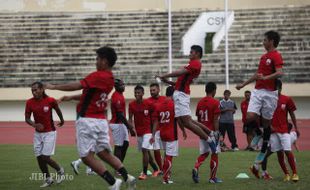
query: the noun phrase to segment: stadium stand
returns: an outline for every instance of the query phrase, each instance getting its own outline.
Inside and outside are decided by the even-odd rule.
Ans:
[[[34,81],[39,80],[50,82],[76,81],[94,69],[94,50],[103,45],[110,45],[117,50],[119,57],[118,63],[114,69],[115,75],[124,79],[127,84],[131,85],[139,83],[148,84],[156,73],[166,72],[168,60],[167,50],[168,50],[167,12],[155,11],[138,11],[134,12],[79,13],[0,13],[0,88],[15,87],[26,87]],[[279,31],[283,38],[278,49],[282,52],[286,66],[284,81],[290,83],[310,82],[309,70],[310,66],[310,6],[303,7],[236,10],[235,15],[235,20],[229,33],[230,83],[236,83],[254,72],[260,56],[263,52],[262,44],[263,32],[271,29]],[[187,62],[188,58],[181,53],[181,39],[187,30],[203,10],[173,12],[173,69],[179,68]],[[217,50],[203,58],[203,71],[196,83],[204,84],[206,80],[221,83],[225,82],[225,72],[224,40]]]

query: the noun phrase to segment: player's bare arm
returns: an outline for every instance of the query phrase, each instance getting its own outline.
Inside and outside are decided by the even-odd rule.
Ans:
[[[76,94],[78,95],[64,96],[60,97],[62,98],[57,99],[57,102],[58,104],[64,101],[68,101],[75,100],[79,101],[82,94]]]
[[[43,131],[44,130],[44,126],[40,123],[34,123],[31,119],[31,118],[26,116],[25,119],[26,123],[33,127],[34,128],[38,131]]]
[[[282,68],[278,68],[277,67],[276,72],[266,76],[260,75],[259,74],[258,80],[268,80],[273,79],[280,78],[284,75],[283,70]]]
[[[260,74],[256,73],[253,75],[253,76],[244,82],[236,85],[236,89],[239,90],[246,86],[247,85],[257,80],[258,79],[258,75]]]
[[[155,141],[155,137],[156,129],[158,126],[158,120],[154,120],[152,123],[152,139],[151,137],[150,142],[152,145]]]
[[[123,114],[122,112],[116,112],[116,116],[118,120],[119,120],[126,126],[129,131],[131,135],[131,136],[135,136],[136,134],[135,130],[134,129],[134,128],[131,123],[127,121],[127,120]]]
[[[80,82],[78,81],[76,82],[68,83],[64,84],[60,84],[56,85],[47,83],[47,84],[44,85],[44,88],[47,89],[52,90],[69,91],[81,90],[82,88],[82,86]]]
[[[291,119],[293,123],[293,125],[295,129],[297,136],[298,137],[300,137],[300,133],[298,129],[297,124],[296,117],[294,111],[289,110],[289,112]]]
[[[62,127],[64,125],[64,121],[62,112],[58,106],[57,104],[55,107],[56,108],[54,108],[60,120],[59,124],[58,122],[57,125],[58,127]]]
[[[168,78],[160,78],[159,74],[158,76],[157,74],[155,77],[156,80],[158,78],[163,82],[170,85],[175,86],[176,83],[167,79]]]
[[[180,69],[171,73],[168,73],[160,76],[156,76],[158,77],[164,82],[171,85],[175,85],[175,83],[171,81],[170,81],[166,78],[173,77],[178,77],[184,74],[187,74],[189,71],[184,68]]]

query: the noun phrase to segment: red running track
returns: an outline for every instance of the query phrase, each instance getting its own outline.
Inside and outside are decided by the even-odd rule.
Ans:
[[[25,122],[0,122],[0,144],[32,144],[33,138],[34,129],[26,124]],[[58,135],[57,140],[57,144],[66,145],[71,145],[75,144],[75,130],[73,121],[67,121],[64,127],[57,129],[58,133],[56,134]],[[310,120],[298,120],[298,124],[301,135],[297,142],[300,150],[310,150]],[[181,147],[199,147],[199,138],[188,130],[187,131],[188,138],[184,141],[179,131],[179,137],[179,143]],[[244,149],[246,146],[246,139],[245,134],[242,133],[242,126],[240,121],[236,121],[236,131],[237,141],[239,148]],[[136,140],[134,137],[130,137],[130,144],[134,147],[136,144]],[[228,146],[231,146],[226,137],[225,141]]]

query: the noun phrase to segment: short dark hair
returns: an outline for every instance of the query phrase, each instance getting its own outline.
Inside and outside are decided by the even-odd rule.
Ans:
[[[201,59],[203,54],[202,47],[198,45],[192,45],[191,48],[191,50],[195,50],[193,51],[200,53],[200,57]]]
[[[224,91],[224,94],[228,93],[231,94],[231,91],[227,89],[227,90]]]
[[[280,34],[278,32],[270,30],[271,31],[268,31],[264,34],[267,38],[269,40],[273,40],[273,43],[274,47],[277,47],[280,41]]]
[[[213,82],[208,82],[205,86],[205,91],[208,95],[208,93],[212,93],[213,91],[217,89],[217,87],[215,83]]]
[[[135,86],[134,90],[142,90],[143,93],[144,91],[144,89],[142,85],[139,84]]]
[[[120,79],[115,79],[114,82],[114,87],[116,87],[120,86],[121,82],[122,83],[124,82]]]
[[[166,95],[167,97],[171,97],[173,95],[174,91],[174,87],[172,86],[168,86],[166,89]]]
[[[45,88],[44,87],[44,86],[42,82],[38,81],[34,82],[31,84],[31,87],[35,85],[39,85],[37,86],[41,89]],[[45,89],[43,92],[43,97],[47,97],[48,96],[45,92]]]
[[[150,86],[151,87],[155,86],[159,88],[159,84],[154,82],[155,83],[151,83]]]
[[[251,93],[251,91],[247,90],[244,92],[244,94],[249,93]]]
[[[111,67],[113,67],[116,62],[117,58],[117,55],[114,49],[110,47],[106,46],[102,47],[101,47],[96,50],[97,55],[101,58],[106,58],[108,62],[108,65]]]

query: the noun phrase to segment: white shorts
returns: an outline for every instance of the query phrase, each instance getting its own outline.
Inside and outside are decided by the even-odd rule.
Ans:
[[[153,150],[153,144],[150,143],[150,139],[152,138],[152,134],[150,133],[146,134],[145,134],[142,136],[137,138],[138,144],[137,142],[137,147],[139,151],[142,151],[142,147],[144,149],[150,150]]]
[[[160,137],[160,131],[158,131],[160,130],[156,131],[155,136],[155,142],[153,144],[153,148],[154,150],[158,150],[163,149],[162,141]]]
[[[211,153],[212,153],[212,151],[210,147],[209,146],[208,142],[205,140],[200,139],[199,149],[200,153],[200,154]],[[221,151],[220,145],[218,142],[216,153],[220,153]]]
[[[271,150],[272,152],[276,152],[282,150],[287,151],[291,151],[291,147],[292,143],[291,142],[291,138],[289,133],[272,133],[270,137],[270,144]]]
[[[251,96],[247,112],[252,112],[262,116],[264,118],[270,120],[272,119],[274,112],[277,106],[278,96],[278,91],[270,91],[262,89],[254,89],[251,94]]]
[[[36,157],[40,156],[41,155],[49,156],[54,155],[56,142],[57,132],[55,131],[49,131],[51,132],[46,132],[42,133],[36,132],[35,131],[33,141],[34,149],[34,153]]]
[[[187,94],[183,92],[175,90],[173,94],[174,105],[175,109],[175,117],[185,116],[187,115],[191,115],[190,104],[190,96]]]
[[[110,124],[110,127],[112,132],[113,142],[114,140],[114,145],[119,146],[123,146],[124,142],[125,141],[129,141],[129,139],[127,127],[123,124]]]
[[[297,138],[297,133],[295,131],[291,131],[293,132],[290,132],[291,143],[293,144],[295,141],[296,143],[296,141],[298,137]]]
[[[179,148],[178,144],[178,140],[174,140],[176,141],[162,141],[163,149],[165,150],[165,154],[169,156],[178,156],[178,148]]]
[[[109,141],[110,140],[109,135],[109,128],[108,123],[106,119],[86,118],[80,117],[76,122],[76,132],[77,146],[80,157],[85,157],[91,152],[99,153],[100,152],[104,150],[111,151],[111,147]]]

